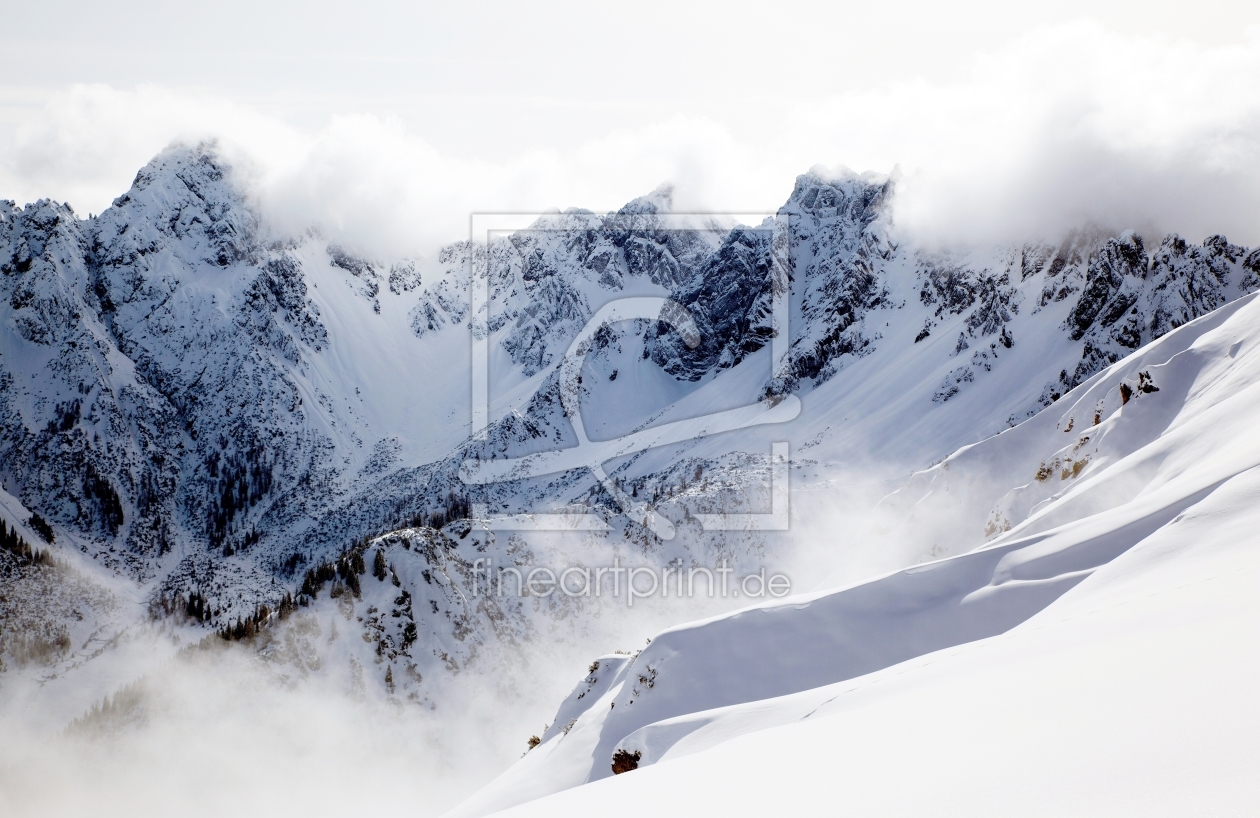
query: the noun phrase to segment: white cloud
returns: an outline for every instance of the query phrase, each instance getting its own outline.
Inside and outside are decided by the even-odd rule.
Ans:
[[[293,232],[316,224],[332,237],[382,257],[422,252],[466,234],[469,212],[577,206],[608,210],[667,181],[674,183],[680,209],[773,209],[785,200],[795,175],[818,163],[886,172],[898,164],[904,176],[896,213],[902,228],[921,236],[979,240],[1048,236],[1085,221],[1181,232],[1196,240],[1220,230],[1236,241],[1260,242],[1260,37],[1215,48],[1153,36],[1123,36],[1088,23],[1039,29],[987,54],[974,56],[963,79],[938,82],[925,77],[833,96],[747,107],[720,119],[670,112],[621,122],[593,104],[591,112],[609,120],[576,148],[513,150],[512,117],[489,108],[482,127],[502,129],[501,149],[471,157],[437,149],[396,117],[383,114],[340,115],[309,127],[225,97],[144,86],[129,92],[99,85],[70,87],[15,130],[0,154],[1,195],[30,199],[40,194],[69,200],[80,210],[98,211],[124,190],[135,170],[168,141],[218,137],[231,155],[250,158],[256,192],[276,227]]]
[[[1198,240],[1217,230],[1254,243],[1260,239],[1260,39],[1253,37],[1246,45],[1209,48],[1152,37],[1121,37],[1085,24],[1039,31],[977,59],[967,81],[940,87],[923,81],[899,86],[884,94],[864,94],[835,101],[815,115],[813,128],[848,143],[851,152],[877,163],[899,162],[907,175],[897,213],[906,229],[965,238],[1016,237],[1054,233],[1086,221],[1181,231]],[[872,112],[854,126],[837,114],[843,110]]]

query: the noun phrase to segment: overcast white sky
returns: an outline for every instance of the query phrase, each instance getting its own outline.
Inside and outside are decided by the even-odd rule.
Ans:
[[[906,179],[899,220],[914,229],[955,235],[1051,232],[1084,220],[1184,231],[1196,240],[1212,230],[1260,244],[1260,4],[1229,2],[1079,2],[681,3],[281,3],[5,2],[0,44],[6,67],[0,86],[0,196],[27,201],[43,195],[68,200],[81,212],[98,211],[126,188],[138,167],[169,142],[217,136],[242,164],[248,159],[259,198],[285,230],[312,224],[382,255],[418,251],[463,235],[469,211],[580,206],[609,209],[666,181],[675,183],[679,207],[727,210],[774,209],[787,197],[794,176],[816,164],[888,172],[897,164]]]

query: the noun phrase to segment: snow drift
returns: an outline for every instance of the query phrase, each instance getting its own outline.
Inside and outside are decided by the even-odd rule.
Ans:
[[[829,754],[853,759],[864,741],[886,744],[875,732],[881,717],[899,731],[911,730],[900,711],[937,701],[943,709],[1016,708],[1043,727],[1049,713],[1062,713],[1081,740],[1059,747],[1117,772],[1109,787],[1074,764],[1047,804],[1103,815],[1118,795],[1150,786],[1179,803],[1255,804],[1239,764],[1255,766],[1256,746],[1247,736],[1260,713],[1245,692],[1260,668],[1239,640],[1259,627],[1246,590],[1260,568],[1251,531],[1260,463],[1256,408],[1260,390],[1260,302],[1249,296],[1179,329],[1097,374],[1025,424],[959,451],[887,499],[914,508],[938,494],[972,502],[967,512],[978,527],[987,500],[1002,523],[1000,533],[976,551],[906,569],[843,589],[792,598],[664,631],[630,662],[612,669],[584,711],[561,710],[571,722],[452,815],[479,814],[611,776],[614,753],[630,754],[641,768],[663,762],[660,773],[636,773],[600,788],[538,803],[537,810],[575,812],[593,803],[624,805],[660,800],[697,805],[702,791],[737,815],[769,809],[770,770],[813,769]],[[1168,756],[1138,770],[1105,757],[1099,746],[1150,757],[1151,750],[1069,711],[1130,710],[1115,718],[1135,735],[1151,735],[1134,711],[1126,682],[1147,672],[1155,689],[1180,691],[1163,713],[1142,708],[1142,717],[1198,735],[1193,753],[1164,735],[1157,742]],[[792,773],[785,803],[904,815],[940,804],[939,794],[881,792],[841,767],[846,790],[832,791],[832,778]],[[984,781],[1040,776],[1018,767],[1021,758],[1042,756],[1040,731],[1018,731],[1003,740],[1011,756],[997,760],[980,739],[954,735],[961,751],[991,759]],[[1050,666],[1049,678],[1087,671],[1109,649],[1132,657],[1132,663],[1089,675],[1096,684],[1055,691],[1026,668]],[[1177,645],[1206,664],[1189,666],[1154,648],[1146,634],[1161,622],[1172,622]],[[904,736],[929,744],[951,740],[945,731],[960,720],[942,711]],[[981,779],[944,756],[937,763],[955,771],[951,791],[978,791]],[[1237,713],[1239,723],[1194,723],[1185,712]],[[1010,487],[1006,495],[987,498],[965,490],[970,481]],[[732,798],[742,775],[762,794],[747,801]],[[1091,615],[1103,621],[1101,635],[1086,636],[1078,620]],[[1188,765],[1167,781],[1157,780],[1174,758]],[[1209,599],[1201,585],[1217,578],[1225,596]],[[1049,656],[1029,646],[1049,639],[1058,642]],[[994,723],[977,717],[976,732],[990,736]],[[1006,687],[992,680],[1013,677],[1022,681]],[[1141,614],[1117,614],[1129,602]],[[1140,803],[1159,803],[1146,792]],[[980,798],[992,810],[999,800]]]

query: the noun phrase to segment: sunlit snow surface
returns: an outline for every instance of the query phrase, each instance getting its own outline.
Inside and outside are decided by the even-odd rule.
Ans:
[[[1172,333],[1092,378],[1044,413],[1012,430],[962,450],[885,501],[912,508],[978,483],[1006,486],[1006,496],[970,498],[996,504],[1003,532],[977,551],[908,569],[843,589],[803,596],[667,630],[599,685],[568,731],[557,733],[453,814],[477,815],[567,789],[512,814],[713,814],[756,815],[848,811],[864,815],[1250,814],[1260,807],[1260,731],[1257,585],[1260,580],[1260,303],[1248,297]],[[616,749],[640,752],[640,769],[607,781]],[[1138,391],[1139,373],[1146,373],[1159,391]]]

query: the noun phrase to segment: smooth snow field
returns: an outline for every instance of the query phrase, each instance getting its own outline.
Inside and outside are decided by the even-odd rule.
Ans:
[[[1254,541],[1260,518],[1260,475],[1254,469],[1231,480],[1169,525],[1088,578],[1047,609],[1006,634],[925,655],[854,680],[706,714],[705,725],[674,745],[656,765],[563,792],[509,811],[510,815],[640,815],[646,808],[663,815],[1099,815],[1255,815],[1260,797],[1260,710],[1255,699],[1260,680],[1260,614],[1255,603],[1260,580],[1260,552]]]

